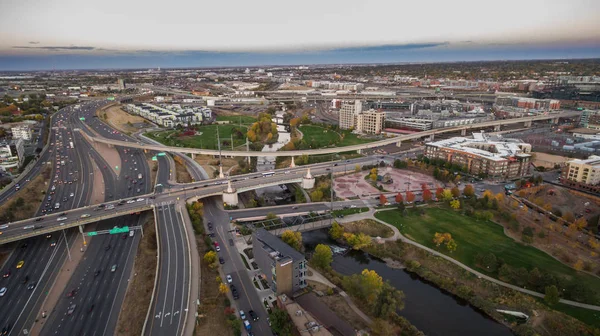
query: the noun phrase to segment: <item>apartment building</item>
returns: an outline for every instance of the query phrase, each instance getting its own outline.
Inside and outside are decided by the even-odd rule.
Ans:
[[[30,125],[19,125],[17,126],[11,127],[12,138],[15,139],[22,139],[25,141],[30,141],[32,138],[32,132],[29,126]]]
[[[499,137],[489,137],[483,133],[473,133],[473,138],[459,137],[455,137],[450,139],[427,143],[425,150],[425,156],[430,159],[439,159],[465,167],[468,173],[474,175],[485,175],[492,178],[514,179],[529,175],[529,170],[531,158],[531,145],[518,139],[506,139]]]
[[[17,140],[5,141],[0,144],[0,169],[4,171],[15,168],[19,168],[22,164],[25,156],[24,152],[24,148],[23,139],[15,139]]]
[[[278,295],[285,294],[290,296],[297,291],[306,287],[307,285],[305,278],[307,270],[307,262],[304,255],[294,249],[276,236],[264,229],[259,229],[253,233],[253,252],[255,260],[268,282],[272,290]]]
[[[125,105],[125,109],[132,114],[136,114],[161,126],[166,127],[174,127],[178,125],[186,126],[191,125],[201,124],[203,120],[210,119],[212,115],[212,111],[207,108],[185,108],[178,104],[166,105],[165,107],[147,103],[140,103],[138,104],[129,104]]]
[[[362,100],[356,100],[352,102],[344,102],[341,107],[339,113],[339,127],[342,129],[352,129],[359,133],[376,134],[380,134],[384,128],[385,118],[385,112],[378,110],[370,109],[365,111],[363,110],[364,106]]]
[[[503,106],[509,106],[521,108],[543,110],[556,110],[560,109],[560,100],[550,99],[540,99],[520,97],[497,97],[496,100],[496,105]]]
[[[596,185],[600,183],[600,156],[591,155],[587,160],[575,159],[567,162],[567,165],[563,173],[563,179],[574,182],[581,183],[589,185]]]

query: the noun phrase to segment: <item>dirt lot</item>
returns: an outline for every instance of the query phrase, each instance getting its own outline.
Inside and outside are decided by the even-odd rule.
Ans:
[[[359,233],[361,232],[368,235],[372,237],[378,237],[387,238],[393,236],[393,230],[386,226],[373,220],[366,219],[353,222],[347,223],[342,224],[347,232],[355,233]]]
[[[139,129],[129,124],[143,123],[147,120],[141,117],[129,114],[121,109],[120,105],[114,105],[104,109],[99,109],[97,113],[99,117],[104,120],[116,129],[122,132],[127,133],[132,133],[138,131]],[[106,114],[107,119],[104,119],[104,114]]]
[[[50,180],[51,169],[49,165],[47,165],[42,170],[42,172],[27,184],[27,186],[17,192],[6,202],[0,206],[0,222],[9,222],[26,219],[32,217],[41,204],[44,196],[42,193],[46,191],[48,187],[45,183]],[[22,199],[22,201],[18,203],[17,199]]]
[[[553,168],[555,164],[561,165],[570,159],[566,157],[538,152],[534,152],[536,153],[531,153],[534,155],[533,164],[537,167],[542,166],[546,168]]]
[[[561,213],[571,212],[575,215],[583,215],[588,220],[595,215],[600,214],[600,198],[591,196],[564,188],[551,185],[545,184],[541,186],[522,190],[517,193],[520,197],[525,197],[529,200],[539,205],[542,204],[550,204],[554,210],[559,209]],[[585,211],[589,208],[588,212]]]
[[[199,163],[204,169],[210,178],[212,178],[215,171],[218,171],[218,159],[213,158],[212,156],[204,155],[196,155],[195,161]],[[223,172],[227,173],[231,167],[237,166],[237,160],[230,158],[223,158],[222,160]]]
[[[192,178],[188,171],[186,166],[182,159],[178,156],[174,156],[174,160],[176,168],[176,181],[179,183],[188,183],[192,182]]]
[[[157,241],[153,215],[144,223],[144,236],[139,245],[136,255],[134,265],[134,275],[128,287],[122,308],[120,312],[116,330],[116,335],[125,336],[141,334],[152,294],[155,279],[156,265]]]

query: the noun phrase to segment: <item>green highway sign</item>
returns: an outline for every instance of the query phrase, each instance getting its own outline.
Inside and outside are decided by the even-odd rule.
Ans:
[[[78,118],[82,121],[85,121],[85,118],[83,117]]]
[[[153,156],[152,159],[152,161],[157,161],[157,157],[155,156]]]
[[[118,165],[114,167],[116,168],[114,169],[117,169],[118,171],[119,167]]]
[[[129,232],[129,227],[127,226],[125,226],[121,228],[116,227],[110,230],[109,233],[112,234],[126,233]]]
[[[163,152],[161,152],[156,155],[158,156],[164,156],[167,154]]]
[[[91,231],[93,232],[89,232],[88,231],[87,236],[96,236],[97,234],[97,232],[95,231]]]

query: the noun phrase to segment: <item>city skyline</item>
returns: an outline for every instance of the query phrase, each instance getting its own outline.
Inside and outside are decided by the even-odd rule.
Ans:
[[[111,0],[100,3],[82,3],[71,0],[66,0],[61,5],[10,0],[0,5],[0,70],[33,70],[109,68],[244,66],[306,64],[414,62],[578,58],[592,58],[600,56],[600,3],[588,0],[564,1],[530,1],[525,3],[511,0],[493,8],[470,0],[448,3],[402,4],[385,1],[344,3],[337,1],[321,3],[310,0],[292,11],[271,0],[263,0],[259,3],[209,4],[191,3],[175,0],[168,4],[173,14],[159,10],[163,3],[150,1],[142,8],[131,2]]]

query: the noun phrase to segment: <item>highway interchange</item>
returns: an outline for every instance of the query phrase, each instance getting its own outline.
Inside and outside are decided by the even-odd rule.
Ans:
[[[183,154],[174,153],[188,162],[188,168],[195,182],[186,185],[174,183],[172,157],[159,156],[156,181],[148,181],[151,175],[143,149],[125,147],[142,141],[116,132],[93,115],[104,102],[89,102],[79,108],[67,107],[52,117],[51,148],[41,153],[38,163],[24,178],[24,182],[39,173],[44,165],[52,167],[51,179],[42,204],[36,215],[41,216],[10,224],[3,232],[0,239],[21,239],[24,231],[33,237],[13,243],[16,247],[0,271],[5,277],[0,280],[0,286],[9,288],[0,305],[0,328],[10,329],[10,336],[38,326],[41,335],[114,335],[119,313],[132,272],[134,256],[141,234],[97,235],[87,241],[87,246],[72,246],[79,239],[76,226],[87,224],[82,230],[108,230],[115,226],[140,227],[148,217],[141,210],[153,209],[159,242],[157,279],[144,328],[144,335],[179,335],[193,327],[193,314],[197,298],[197,254],[184,200],[192,198],[204,198],[205,222],[213,223],[214,240],[222,246],[219,254],[224,260],[221,270],[223,277],[228,274],[233,277],[233,284],[241,296],[236,300],[237,308],[246,311],[253,310],[263,318],[252,323],[255,334],[266,335],[270,329],[266,322],[266,312],[249,275],[233,242],[230,219],[264,215],[264,210],[223,211],[220,195],[226,189],[228,180],[236,190],[250,190],[265,186],[300,180],[306,173],[308,166],[277,170],[273,176],[254,173],[227,178],[202,181],[208,177],[195,162]],[[353,170],[356,165],[371,165],[383,160],[390,163],[398,156],[380,156],[310,165],[312,175],[323,175]],[[122,166],[114,170],[98,151],[83,138],[108,139],[124,146],[115,146],[113,150],[120,156]],[[85,253],[62,288],[52,288],[67,256],[67,242],[71,253]],[[296,214],[330,209],[328,203],[317,203],[304,205],[279,207],[278,213]],[[93,190],[102,187],[106,205],[113,205],[115,210],[109,211],[90,205]],[[374,205],[375,199],[335,202],[334,207]],[[46,310],[45,301],[52,290],[60,290],[59,298],[52,310]],[[94,185],[94,173],[101,173],[103,186]],[[152,194],[154,183],[163,185],[161,192]],[[12,190],[1,195],[0,200],[6,200],[14,194]],[[145,177],[132,184],[133,177],[139,173]],[[22,268],[15,268],[19,260],[25,262]],[[53,209],[57,201],[61,203],[58,209]],[[40,317],[42,309],[46,316]]]

